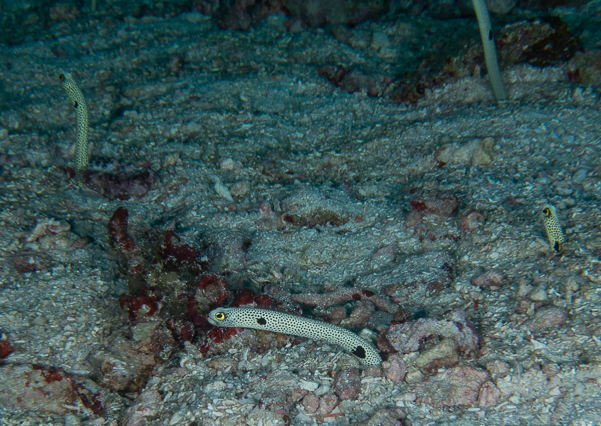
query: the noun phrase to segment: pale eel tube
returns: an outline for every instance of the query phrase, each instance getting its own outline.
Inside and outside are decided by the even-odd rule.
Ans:
[[[564,237],[562,229],[558,219],[557,214],[555,207],[549,204],[543,206],[541,213],[542,218],[550,245],[555,251],[559,252],[561,249],[564,242]]]
[[[58,75],[61,86],[65,91],[69,99],[72,103],[76,111],[76,148],[75,152],[76,160],[76,170],[80,179],[81,177],[81,171],[87,167],[89,159],[88,154],[88,130],[89,122],[87,105],[83,94],[75,82],[70,73],[65,72]]]
[[[496,50],[489,13],[485,0],[472,0],[472,2],[478,22],[482,41],[486,65],[495,98],[499,101],[507,98],[507,94],[502,80]]]
[[[373,346],[365,340],[354,333],[341,327],[327,323],[307,318],[269,310],[250,308],[219,308],[209,312],[208,321],[213,325],[221,327],[235,327],[256,329],[326,341],[340,346],[352,354],[358,357],[363,365],[370,366],[378,366],[382,361],[381,357]]]

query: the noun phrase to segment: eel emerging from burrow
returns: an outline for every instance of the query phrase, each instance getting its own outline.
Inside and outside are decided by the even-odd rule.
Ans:
[[[65,72],[58,75],[61,86],[65,91],[69,99],[72,103],[76,111],[76,148],[75,152],[76,160],[76,172],[81,183],[81,172],[87,167],[89,159],[88,152],[88,132],[89,122],[87,105],[83,94],[77,85],[70,73]]]
[[[378,366],[382,361],[380,355],[372,345],[356,334],[341,327],[324,322],[302,317],[269,310],[250,308],[219,308],[211,311],[208,316],[208,321],[213,325],[221,327],[236,327],[258,329],[319,340],[323,340],[338,345],[359,358],[362,364],[368,366]]]

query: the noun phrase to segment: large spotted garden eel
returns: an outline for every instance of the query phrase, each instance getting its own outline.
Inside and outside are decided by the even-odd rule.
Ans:
[[[323,340],[338,345],[359,358],[362,364],[368,366],[378,366],[383,360],[372,345],[354,333],[338,326],[323,322],[303,317],[268,310],[251,308],[218,308],[209,313],[208,320],[212,325],[223,327],[234,327],[249,328],[274,332],[304,337],[317,340]]]

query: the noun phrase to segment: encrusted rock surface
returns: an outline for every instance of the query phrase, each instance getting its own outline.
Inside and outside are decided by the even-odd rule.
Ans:
[[[482,385],[488,380],[489,376],[487,372],[470,367],[464,366],[458,366],[438,374],[431,379],[427,380],[416,387],[418,397],[417,402],[426,403],[436,407],[449,406],[468,406],[474,403],[477,399]]]

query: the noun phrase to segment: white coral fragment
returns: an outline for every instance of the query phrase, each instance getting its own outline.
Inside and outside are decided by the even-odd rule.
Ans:
[[[214,188],[217,194],[221,197],[231,202],[234,202],[233,198],[230,193],[229,189],[225,186],[217,176],[213,175],[211,177],[214,181],[215,183]]]

